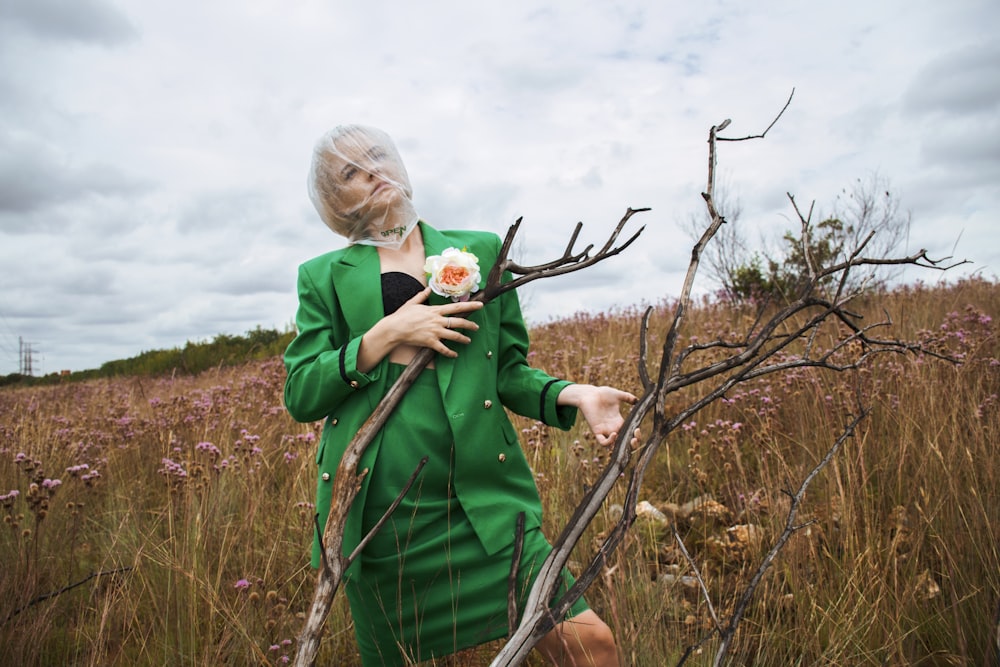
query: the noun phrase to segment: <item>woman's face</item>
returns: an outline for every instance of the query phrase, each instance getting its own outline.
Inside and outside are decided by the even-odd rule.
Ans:
[[[390,197],[400,194],[397,188],[392,187],[393,183],[399,184],[399,176],[394,168],[395,164],[389,157],[388,151],[382,146],[376,144],[368,146],[351,145],[339,155],[333,156],[334,166],[332,175],[336,182],[336,187],[342,210],[346,212],[353,212],[384,197]]]
[[[394,159],[395,149],[380,144],[365,135],[352,134],[342,138],[335,143],[335,150],[329,154],[329,175],[335,201],[331,202],[343,217],[355,218],[369,207],[388,202],[398,196],[405,196],[408,188],[406,175],[400,173],[402,166],[398,159]]]
[[[416,223],[417,217],[411,201],[412,192],[406,170],[391,138],[383,131],[363,126],[340,126],[321,138],[314,151],[310,180],[310,195],[324,221],[330,228],[354,242],[397,247]]]

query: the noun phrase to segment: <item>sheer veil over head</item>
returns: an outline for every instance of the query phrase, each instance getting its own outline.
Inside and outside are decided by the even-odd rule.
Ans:
[[[391,137],[382,130],[359,125],[343,125],[328,131],[315,143],[307,185],[310,198],[323,221],[331,230],[354,243],[394,248],[399,248],[417,223],[418,217],[412,202],[412,190],[406,169]]]

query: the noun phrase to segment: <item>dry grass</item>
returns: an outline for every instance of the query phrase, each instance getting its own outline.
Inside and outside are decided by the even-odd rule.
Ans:
[[[780,490],[793,488],[832,443],[859,396],[875,410],[810,490],[803,511],[815,522],[795,535],[758,592],[730,653],[737,665],[985,665],[996,658],[991,640],[1000,587],[1000,370],[996,315],[1000,310],[1000,286],[979,280],[945,287],[917,287],[872,299],[864,308],[893,314],[896,336],[931,342],[963,358],[957,366],[921,358],[884,357],[860,373],[837,375],[801,371],[763,380],[706,409],[668,441],[647,477],[642,496],[677,525],[723,615],[783,524],[787,503]],[[189,378],[103,381],[0,392],[0,554],[0,664],[173,665],[278,664],[291,655],[315,577],[307,565],[314,481],[312,459],[319,425],[296,425],[281,408],[282,367],[278,359]],[[711,626],[706,609],[672,540],[669,524],[642,516],[587,599],[615,629],[628,665],[670,665]],[[559,320],[535,329],[532,363],[558,375],[637,390],[637,310]],[[547,533],[554,535],[602,464],[604,453],[580,427],[566,434],[517,419],[547,510]],[[327,626],[320,663],[357,666],[348,614],[342,596]],[[706,303],[696,311],[691,331],[702,341],[741,330],[750,314]],[[577,551],[583,561],[615,511],[610,506]],[[485,665],[495,645],[463,654],[453,664]],[[688,664],[707,664],[712,643]],[[653,318],[662,332],[667,314],[665,303]]]

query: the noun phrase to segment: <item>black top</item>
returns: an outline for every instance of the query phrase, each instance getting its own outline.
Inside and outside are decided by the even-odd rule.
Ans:
[[[407,301],[424,289],[421,282],[406,272],[387,272],[381,274],[381,284],[384,315],[388,315],[394,312]]]

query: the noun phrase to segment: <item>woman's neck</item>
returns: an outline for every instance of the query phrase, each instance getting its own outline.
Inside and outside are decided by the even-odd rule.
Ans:
[[[419,226],[416,226],[407,237],[399,249],[379,247],[378,252],[382,273],[393,271],[399,271],[407,273],[418,279],[423,283],[425,282],[423,267],[425,261],[424,246]]]

